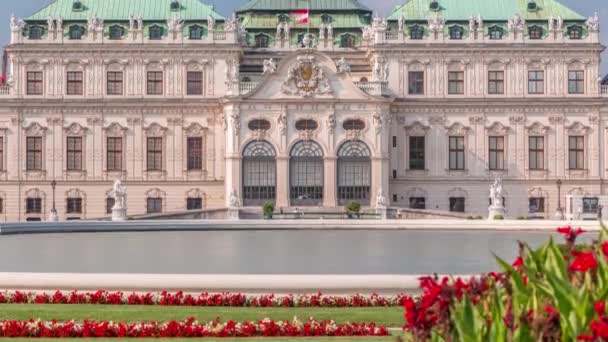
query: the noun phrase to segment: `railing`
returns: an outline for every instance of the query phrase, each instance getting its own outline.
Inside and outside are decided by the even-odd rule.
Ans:
[[[259,82],[240,82],[239,89],[239,93],[240,95],[244,95],[250,92],[257,87],[258,83]]]
[[[608,96],[608,85],[601,85],[600,92],[602,96]]]
[[[392,40],[398,40],[398,32],[394,31],[386,31],[385,34],[385,39],[389,41]]]
[[[388,86],[388,82],[376,81],[372,81],[370,82],[355,82],[356,85],[362,90],[371,95],[376,96],[380,96],[389,95]]]
[[[7,85],[0,85],[0,96],[6,96],[10,95],[10,87]]]
[[[221,41],[226,40],[226,32],[224,31],[213,31],[213,40],[216,41]]]

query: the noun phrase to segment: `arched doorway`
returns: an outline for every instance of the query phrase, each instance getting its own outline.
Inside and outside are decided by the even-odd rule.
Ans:
[[[323,152],[320,146],[316,142],[310,141],[300,141],[293,146],[290,155],[290,193],[291,205],[310,206],[321,205],[323,201],[323,188],[324,184],[323,173]]]
[[[275,201],[276,195],[276,154],[272,145],[265,141],[256,141],[248,144],[245,148],[243,152],[242,181],[243,179],[243,206],[260,206],[269,201]]]
[[[370,205],[371,175],[371,151],[363,141],[350,141],[343,144],[338,151],[338,201],[340,205],[344,205],[351,201],[355,201],[363,205]]]

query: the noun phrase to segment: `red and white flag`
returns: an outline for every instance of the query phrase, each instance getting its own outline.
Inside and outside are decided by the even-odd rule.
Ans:
[[[307,9],[298,9],[297,10],[293,10],[290,14],[293,19],[294,20],[299,23],[303,24],[307,24],[309,19],[309,10]]]

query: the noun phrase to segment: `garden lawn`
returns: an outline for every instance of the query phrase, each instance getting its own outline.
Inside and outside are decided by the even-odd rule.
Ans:
[[[124,322],[161,321],[182,320],[193,317],[202,322],[212,321],[219,317],[223,321],[233,320],[237,322],[248,321],[256,321],[268,318],[275,320],[292,320],[295,316],[302,320],[307,320],[310,316],[319,321],[326,320],[333,320],[339,324],[350,322],[354,323],[373,322],[379,326],[392,327],[402,327],[404,323],[402,307],[337,308],[253,308],[231,307],[194,307],[176,306],[96,305],[85,304],[79,305],[41,304],[0,304],[0,320],[26,320],[33,319],[65,321],[71,320],[80,321],[88,320]]]

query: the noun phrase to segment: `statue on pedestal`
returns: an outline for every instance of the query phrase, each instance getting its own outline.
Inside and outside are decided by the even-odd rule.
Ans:
[[[126,187],[121,184],[123,183],[119,180],[116,180],[114,184],[113,189],[111,194],[114,199],[114,205],[112,208],[112,221],[127,221],[126,192]]]
[[[502,178],[496,178],[494,182],[490,188],[490,198],[491,204],[489,208],[489,219],[492,220],[498,219],[499,216],[504,220],[505,210],[503,200],[503,195],[504,195],[502,182]]]

